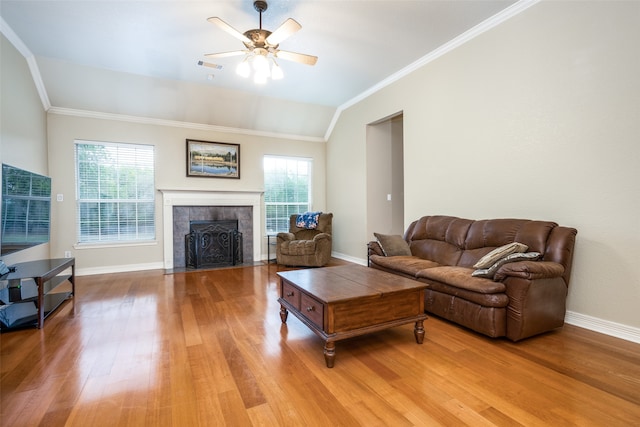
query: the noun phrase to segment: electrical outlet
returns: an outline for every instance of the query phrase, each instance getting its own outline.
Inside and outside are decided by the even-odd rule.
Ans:
[[[56,199],[58,202],[62,202],[63,200],[63,194],[57,194]]]
[[[64,257],[67,258],[71,258],[71,251],[65,251],[64,253]]]

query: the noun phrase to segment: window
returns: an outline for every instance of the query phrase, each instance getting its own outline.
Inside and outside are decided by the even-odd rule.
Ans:
[[[78,242],[85,243],[128,242],[155,239],[155,196],[154,173],[154,146],[144,145],[75,141],[78,227]]]
[[[311,160],[302,158],[290,158],[270,156],[264,156],[264,165],[265,200],[266,220],[266,234],[273,234],[279,232],[287,232],[289,228],[289,221],[290,215],[305,212],[311,210]]]

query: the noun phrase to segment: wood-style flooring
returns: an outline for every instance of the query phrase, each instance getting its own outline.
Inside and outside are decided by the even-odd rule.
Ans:
[[[426,334],[423,345],[415,344],[412,324],[340,342],[336,346],[335,368],[326,368],[322,341],[292,315],[284,325],[279,317],[277,264],[171,274],[154,271],[76,277],[76,296],[45,321],[45,327],[1,333],[0,376],[1,426],[419,426],[640,426],[640,345],[568,325],[557,331],[516,343],[503,339],[490,339],[432,316],[424,322]],[[345,263],[334,259],[331,266]]]

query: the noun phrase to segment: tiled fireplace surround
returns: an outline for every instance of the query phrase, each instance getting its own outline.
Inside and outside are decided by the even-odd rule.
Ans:
[[[163,197],[164,269],[185,268],[185,262],[184,255],[185,251],[184,236],[189,233],[189,220],[208,220],[237,219],[239,231],[243,233],[243,246],[244,258],[243,263],[252,263],[261,258],[260,232],[261,206],[261,200],[262,192],[245,191],[239,192],[209,191],[177,190],[161,190]]]

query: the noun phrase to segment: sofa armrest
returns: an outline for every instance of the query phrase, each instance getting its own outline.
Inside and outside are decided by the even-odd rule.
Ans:
[[[371,241],[367,243],[368,258],[372,255],[376,255],[385,256],[385,255],[378,241]]]
[[[563,325],[566,312],[567,285],[563,279],[564,267],[559,263],[547,261],[521,261],[503,265],[496,273],[493,280],[501,280],[506,286],[506,293],[509,299],[509,303],[507,307],[507,319],[506,336],[511,340],[516,341],[554,329]]]
[[[367,266],[371,267],[370,258],[372,255],[376,255],[385,256],[385,255],[379,242],[377,240],[375,241],[371,241],[367,243]]]
[[[319,233],[313,237],[313,241],[317,242],[316,243],[322,240],[331,239],[331,235],[330,235],[326,233]]]
[[[498,281],[502,281],[508,277],[516,277],[529,280],[546,279],[560,277],[564,274],[564,268],[560,263],[545,261],[520,261],[502,265],[495,274],[494,280]]]
[[[277,242],[284,241],[291,241],[295,240],[295,235],[292,233],[285,232],[281,232],[277,234]]]
[[[506,293],[509,299],[507,309],[506,336],[511,340],[516,341],[560,327],[564,324],[564,318],[566,314],[566,299],[568,289],[562,276],[537,279],[530,279],[512,276],[508,276],[503,282],[506,286]]]

